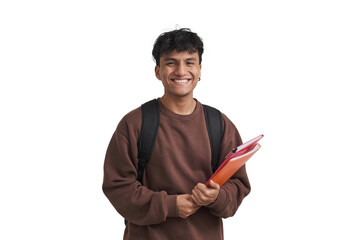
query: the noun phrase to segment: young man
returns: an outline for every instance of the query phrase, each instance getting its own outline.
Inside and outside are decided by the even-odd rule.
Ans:
[[[229,181],[221,187],[212,181],[209,188],[203,184],[212,175],[211,158],[211,148],[202,104],[193,97],[193,91],[201,77],[201,64],[203,49],[203,43],[196,33],[191,32],[188,28],[164,33],[158,37],[154,45],[153,56],[156,61],[155,74],[164,86],[164,95],[157,100],[160,108],[160,121],[158,131],[150,161],[146,165],[142,183],[137,180],[138,155],[137,142],[140,133],[141,123],[141,109],[137,108],[126,115],[120,122],[111,140],[105,157],[103,191],[118,212],[128,221],[124,235],[124,239],[133,240],[146,239],[167,240],[195,239],[218,240],[223,239],[222,218],[226,218],[234,215],[244,197],[250,193],[250,186],[244,165]],[[220,151],[219,166],[231,150],[242,143],[240,136],[235,126],[223,113],[223,135]]]

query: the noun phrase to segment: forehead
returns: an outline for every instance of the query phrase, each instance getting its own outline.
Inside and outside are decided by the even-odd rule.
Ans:
[[[163,54],[160,58],[160,61],[165,61],[170,59],[174,60],[185,60],[190,59],[195,60],[199,60],[198,52],[191,53],[187,51],[178,52],[175,50],[171,51],[173,52]]]

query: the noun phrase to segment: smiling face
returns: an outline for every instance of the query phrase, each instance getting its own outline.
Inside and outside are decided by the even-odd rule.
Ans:
[[[175,50],[171,52],[160,57],[160,66],[155,66],[155,73],[157,78],[162,81],[164,88],[165,92],[164,96],[169,97],[173,99],[176,98],[186,97],[193,98],[193,90],[196,86],[201,75],[201,66],[199,63],[199,57],[197,52],[193,53],[189,53],[188,51],[178,52]]]

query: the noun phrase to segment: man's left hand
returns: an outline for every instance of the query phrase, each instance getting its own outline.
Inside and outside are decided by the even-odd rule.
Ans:
[[[220,186],[216,183],[214,181],[210,180],[209,185],[210,183],[210,187],[208,187],[204,184],[200,183],[197,184],[192,191],[192,198],[194,202],[200,206],[206,206],[212,204],[217,198],[219,194]]]

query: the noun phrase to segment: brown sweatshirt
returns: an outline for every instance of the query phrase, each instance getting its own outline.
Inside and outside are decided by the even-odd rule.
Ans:
[[[223,239],[223,233],[222,218],[226,218],[234,215],[243,199],[250,191],[250,186],[244,165],[228,182],[221,187],[219,195],[214,203],[206,207],[201,207],[197,212],[185,219],[178,217],[176,202],[176,195],[190,193],[197,183],[205,183],[212,174],[211,163],[211,150],[202,105],[197,101],[195,111],[189,115],[179,115],[172,112],[159,102],[160,108],[160,124],[151,159],[146,165],[143,180],[143,185],[136,180],[137,170],[137,142],[141,125],[141,109],[137,108],[126,115],[120,122],[109,144],[105,158],[103,191],[118,212],[129,221],[125,230],[124,239],[131,240],[153,239],[158,240],[184,239],[189,240],[218,240]],[[231,150],[242,143],[238,131],[232,122],[223,114],[224,135],[221,146],[219,165]]]

